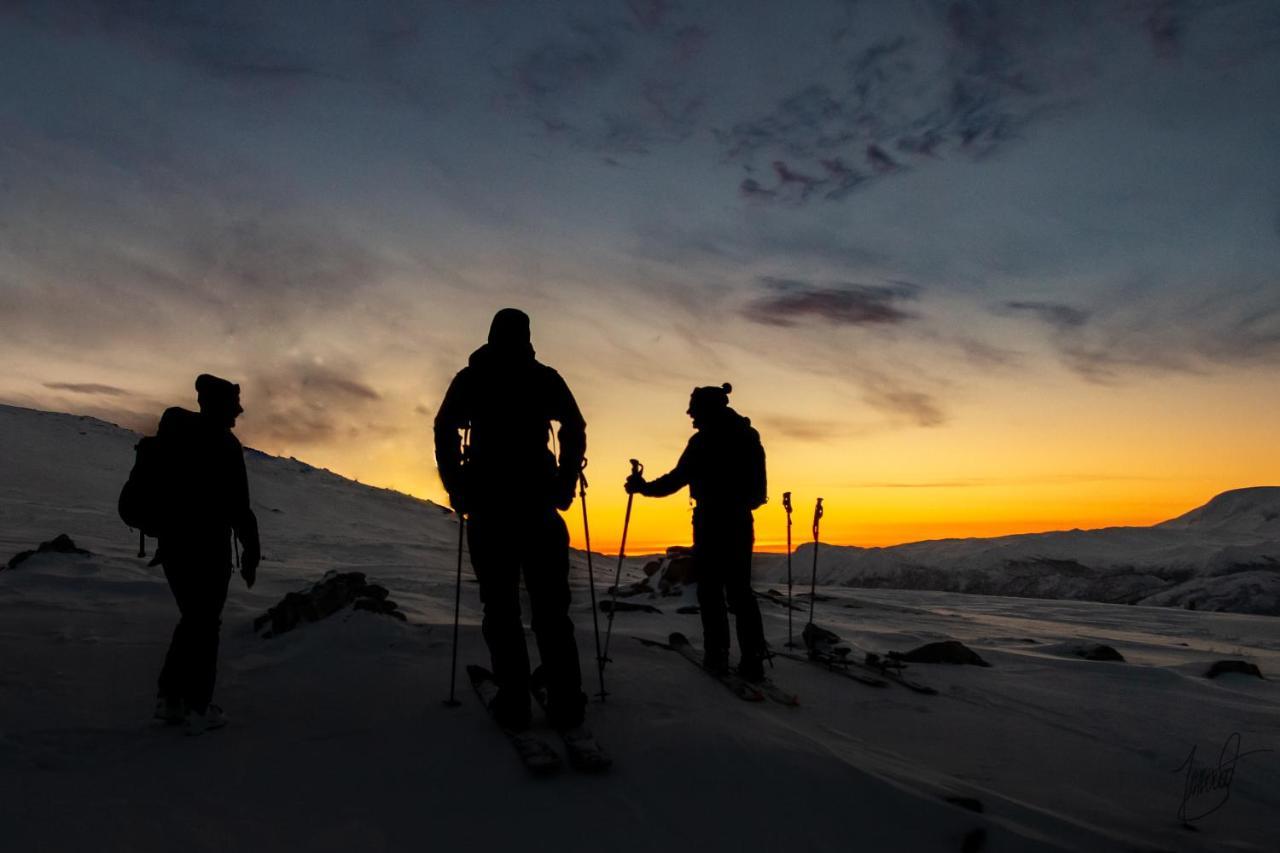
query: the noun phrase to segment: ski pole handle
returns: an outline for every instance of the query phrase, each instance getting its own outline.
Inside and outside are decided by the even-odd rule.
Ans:
[[[579,486],[580,484],[579,494],[580,498],[585,502],[585,493],[588,483],[584,473],[588,463],[587,459],[584,455],[581,465],[579,475]]]
[[[819,497],[817,500],[814,513],[812,531],[815,543],[819,537],[819,531],[820,521],[823,515],[823,498]]]
[[[629,460],[631,467],[631,474],[634,476],[643,474],[644,466],[635,458]]]
[[[782,502],[783,507],[788,516],[792,513],[791,492],[789,491],[783,493]]]

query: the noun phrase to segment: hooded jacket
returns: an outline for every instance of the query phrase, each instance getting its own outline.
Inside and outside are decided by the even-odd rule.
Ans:
[[[567,384],[555,370],[537,361],[532,347],[525,343],[502,344],[488,343],[477,349],[451,383],[434,421],[436,460],[442,482],[451,496],[463,495],[468,509],[512,501],[522,504],[552,505],[567,490],[571,495],[585,456],[585,421]],[[560,423],[557,435],[560,451],[558,463],[548,446],[552,420]],[[459,431],[469,431],[465,458]]]

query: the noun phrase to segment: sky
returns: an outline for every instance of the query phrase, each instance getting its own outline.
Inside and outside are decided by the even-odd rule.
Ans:
[[[760,548],[785,547],[781,492],[794,493],[796,542],[808,540],[814,498],[825,498],[822,541],[857,545],[1163,521],[1231,487],[1280,484],[1280,4],[1262,0],[706,3],[647,0],[302,3],[0,1],[0,402],[86,414],[149,431],[166,405],[194,405],[193,376],[209,371],[241,382],[246,412],[236,430],[245,444],[441,502],[430,423],[448,384],[505,305],[530,313],[537,356],[565,376],[587,418],[592,547],[617,549],[629,458],[638,457],[652,476],[671,468],[692,431],[685,410],[693,386],[732,382],[732,404],[759,429],[767,451],[771,501],[756,513]],[[635,501],[628,552],[689,542],[690,505],[686,494]],[[584,542],[578,506],[567,515],[576,546]]]

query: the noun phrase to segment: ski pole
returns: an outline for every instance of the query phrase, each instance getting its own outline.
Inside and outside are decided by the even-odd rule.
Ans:
[[[792,600],[793,579],[792,572],[792,514],[791,491],[783,492],[782,504],[787,516],[787,593],[788,625],[788,641],[786,645],[789,648],[795,648],[793,635]]]
[[[590,600],[592,613],[598,674],[600,688],[599,695],[602,702],[607,694],[604,685],[603,675],[604,669],[604,660],[601,650],[601,643],[594,581],[593,562],[590,539],[586,498],[587,480],[585,476],[585,470],[588,460],[584,457],[579,477],[579,495],[582,507],[583,525],[590,593]]]
[[[449,698],[443,703],[449,707],[456,707],[461,704],[456,698],[456,675],[458,652],[458,645],[463,555],[463,544],[465,539],[466,519],[465,514],[459,512],[459,537],[455,591],[455,607],[452,640],[452,656]]]
[[[634,496],[634,493],[629,493],[624,519],[624,526],[619,547],[618,561],[614,584],[611,595],[611,604],[607,626],[603,651],[600,661],[601,670],[609,662],[608,653],[609,646],[616,608],[617,597],[625,553],[625,548]],[[643,466],[637,459],[630,459],[631,476],[639,476],[643,474]]]
[[[459,536],[455,592],[455,607],[452,640],[452,655],[449,698],[443,703],[449,707],[456,707],[461,704],[456,698],[456,672],[457,666],[463,555],[467,519],[464,511],[457,511],[459,522]],[[461,448],[461,462],[465,466],[468,456],[470,426],[463,429]]]
[[[809,623],[813,625],[814,613],[814,604],[816,600],[816,573],[818,561],[819,537],[819,531],[820,521],[823,515],[823,499],[819,496],[815,507],[812,530],[814,545],[813,565],[811,577],[811,595]]]

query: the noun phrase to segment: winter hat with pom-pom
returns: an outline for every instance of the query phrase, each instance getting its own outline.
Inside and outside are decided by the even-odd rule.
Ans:
[[[689,408],[690,412],[699,411],[709,412],[728,407],[729,401],[729,395],[732,390],[731,384],[726,382],[719,386],[708,386],[696,387],[691,394]]]

